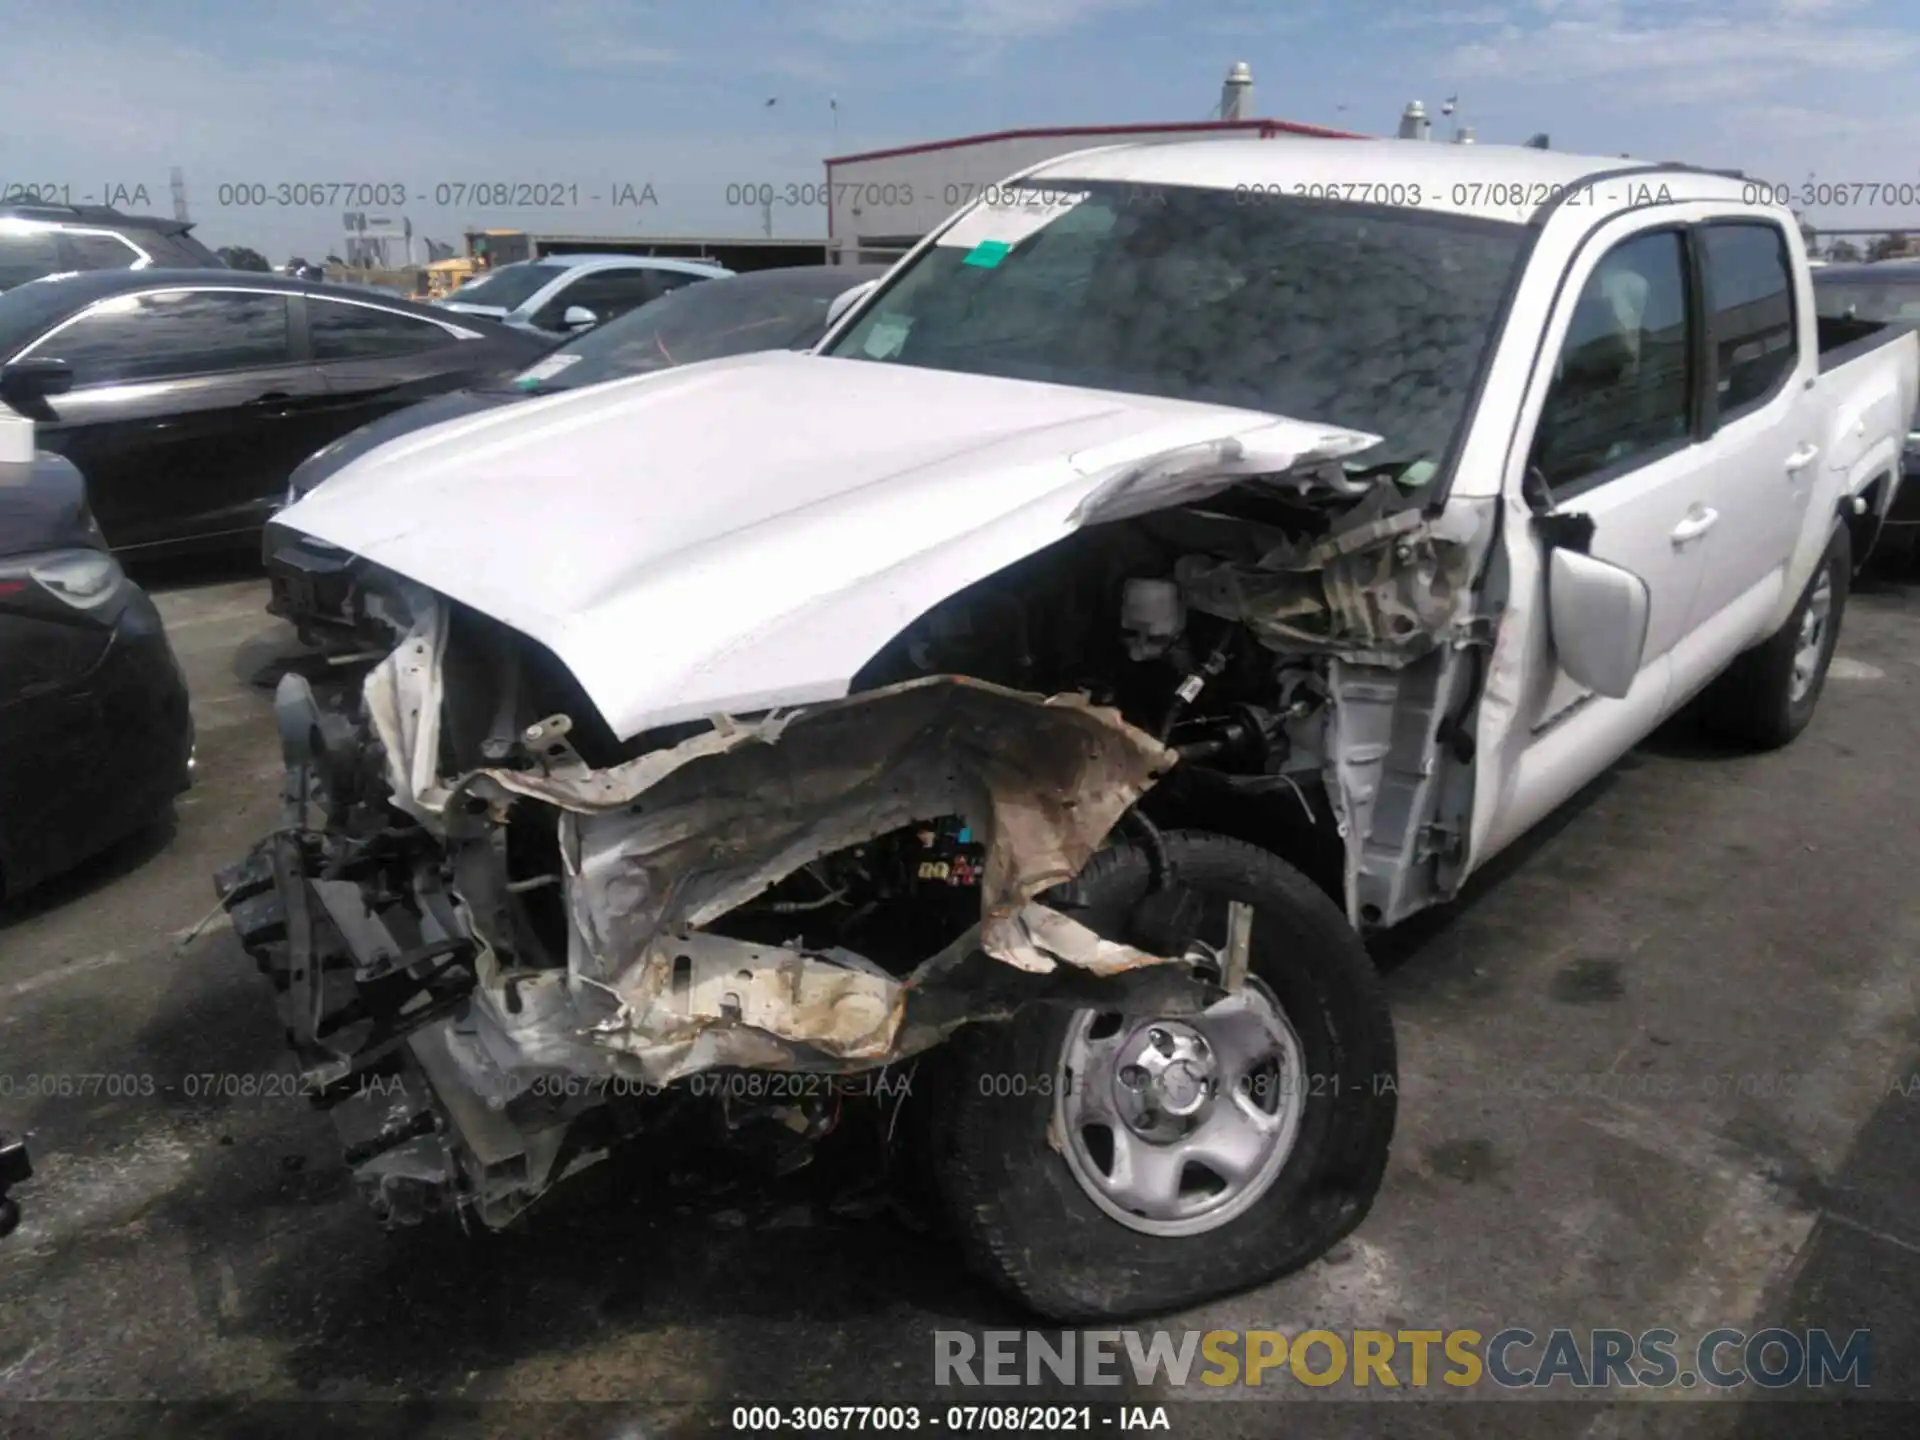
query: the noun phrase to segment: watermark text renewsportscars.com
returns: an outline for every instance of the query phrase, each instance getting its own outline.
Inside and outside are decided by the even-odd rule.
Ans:
[[[1366,1389],[1497,1387],[1506,1390],[1576,1390],[1699,1389],[1704,1393],[1750,1387],[1767,1390],[1799,1385],[1827,1389],[1866,1390],[1872,1385],[1871,1331],[1715,1328],[1686,1340],[1673,1328],[1639,1330],[1506,1327],[1490,1333],[1471,1329],[1243,1330],[935,1331],[933,1382],[942,1387],[1073,1385],[1201,1387],[1296,1385]]]

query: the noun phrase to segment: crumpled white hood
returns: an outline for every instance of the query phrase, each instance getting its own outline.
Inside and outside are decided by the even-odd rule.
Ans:
[[[1127,486],[1126,510],[1150,509],[1157,491],[1232,472],[1237,438],[1258,435],[1264,469],[1278,453],[1333,459],[1372,445],[1376,437],[1245,410],[891,365],[776,352],[694,365],[513,405],[416,432],[369,453],[278,516],[279,522],[345,548],[502,621],[547,645],[569,667],[619,737],[677,721],[837,698],[880,646],[936,602],[1070,533],[1088,519],[1082,507]]]

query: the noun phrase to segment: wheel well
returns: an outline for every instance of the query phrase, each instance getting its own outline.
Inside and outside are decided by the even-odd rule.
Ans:
[[[1891,474],[1882,474],[1874,479],[1859,496],[1867,502],[1864,510],[1856,512],[1851,496],[1841,502],[1840,513],[1849,533],[1853,569],[1857,574],[1867,563],[1883,528],[1883,509],[1893,478]]]
[[[1249,787],[1246,777],[1233,777],[1200,766],[1180,765],[1144,798],[1140,808],[1161,828],[1206,830],[1260,847],[1293,865],[1345,911],[1345,844],[1322,781],[1312,774],[1284,781],[1269,776],[1259,788]]]

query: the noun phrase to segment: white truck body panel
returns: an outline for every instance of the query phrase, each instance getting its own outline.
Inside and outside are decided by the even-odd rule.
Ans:
[[[1741,203],[1732,181],[1684,176],[1669,187],[1677,202],[1625,211],[1595,228],[1572,223],[1565,211],[1550,221],[1534,254],[1473,430],[1468,451],[1489,459],[1504,437],[1506,453],[1483,471],[1463,462],[1461,475],[1499,476],[1506,507],[1505,556],[1514,578],[1476,734],[1483,766],[1476,789],[1469,869],[1484,863],[1585,785],[1708,684],[1729,662],[1786,623],[1828,544],[1844,503],[1881,480],[1897,485],[1902,441],[1920,382],[1920,353],[1911,334],[1822,374],[1810,274],[1797,225],[1782,211]],[[1668,226],[1769,218],[1779,227],[1792,260],[1798,352],[1793,372],[1764,405],[1730,420],[1713,434],[1578,497],[1565,508],[1591,515],[1597,526],[1592,553],[1640,576],[1651,589],[1653,612],[1641,677],[1621,701],[1588,696],[1557,668],[1548,634],[1544,555],[1521,494],[1533,435],[1581,283],[1608,248],[1633,235]],[[1525,393],[1495,392],[1495,385],[1517,380]]]

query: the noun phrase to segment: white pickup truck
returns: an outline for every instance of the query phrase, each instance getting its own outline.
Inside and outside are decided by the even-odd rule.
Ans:
[[[816,354],[744,356],[573,391],[422,430],[366,454],[278,519],[352,555],[362,654],[338,694],[289,676],[277,697],[289,770],[284,825],[217,881],[243,941],[275,983],[303,1072],[340,1121],[359,1180],[391,1221],[446,1207],[503,1226],[554,1183],[706,1094],[730,1127],[804,1147],[869,1098],[929,1170],[958,1244],[992,1280],[1040,1312],[1065,1319],[1171,1309],[1302,1266],[1362,1221],[1382,1180],[1395,1115],[1393,1029],[1361,936],[1453,896],[1472,873],[1696,695],[1724,737],[1764,747],[1792,740],[1818,702],[1859,546],[1891,495],[1920,377],[1910,332],[1856,327],[1824,347],[1797,226],[1739,178],[1680,166],[1388,141],[1228,140],[1102,149],[1048,162],[937,231],[844,314]]]

